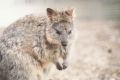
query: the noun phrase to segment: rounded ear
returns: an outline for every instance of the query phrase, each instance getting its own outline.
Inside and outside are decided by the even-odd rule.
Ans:
[[[50,17],[58,15],[56,14],[58,13],[54,10],[50,8],[47,8],[47,16]]]
[[[73,7],[72,9],[69,9],[64,12],[69,16],[73,16],[74,11]]]

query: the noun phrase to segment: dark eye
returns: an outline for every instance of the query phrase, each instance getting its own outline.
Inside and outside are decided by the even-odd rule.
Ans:
[[[62,33],[60,31],[56,30],[56,33],[60,35]]]
[[[71,34],[72,31],[69,31],[68,34]]]

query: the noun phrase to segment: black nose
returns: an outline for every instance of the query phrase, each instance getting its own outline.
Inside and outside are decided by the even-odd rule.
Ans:
[[[62,46],[67,46],[67,42],[62,42]]]

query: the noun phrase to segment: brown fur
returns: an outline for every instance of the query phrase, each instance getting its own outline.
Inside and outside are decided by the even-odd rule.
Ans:
[[[29,15],[22,18],[12,24],[4,31],[3,35],[0,40],[0,55],[3,57],[1,62],[0,63],[0,74],[7,74],[5,75],[0,75],[0,76],[5,77],[6,77],[6,80],[44,80],[42,77],[44,73],[48,72],[49,68],[49,64],[53,63],[54,64],[55,64],[58,70],[62,70],[66,68],[67,68],[66,61],[67,57],[69,54],[68,49],[70,45],[69,43],[72,37],[71,32],[73,29],[73,18],[72,14],[73,12],[72,8],[71,10],[58,11],[48,8],[47,9],[47,17],[43,16]],[[63,59],[63,63],[62,64],[59,62],[59,58]],[[1,77],[0,80],[2,79]]]

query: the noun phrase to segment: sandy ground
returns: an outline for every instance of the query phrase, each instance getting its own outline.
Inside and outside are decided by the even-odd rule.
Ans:
[[[76,38],[73,43],[73,47],[72,47],[70,59],[69,58],[70,63],[69,67],[65,70],[64,71],[60,71],[53,69],[51,74],[50,75],[50,80],[120,80],[120,43],[120,24],[116,22],[110,21],[80,21],[75,23],[77,24],[76,27],[77,31],[76,32]],[[1,33],[3,30],[4,29],[0,29]]]

